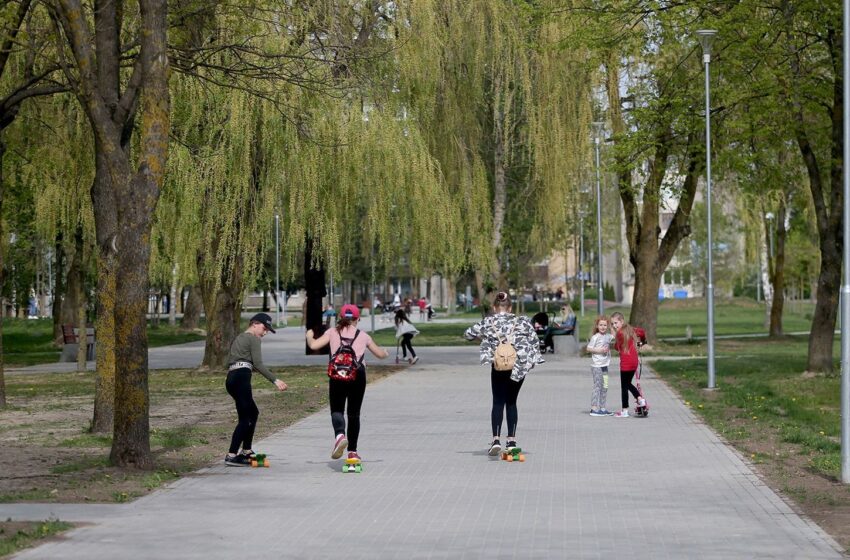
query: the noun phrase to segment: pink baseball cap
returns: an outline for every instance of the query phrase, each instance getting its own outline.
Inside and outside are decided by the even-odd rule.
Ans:
[[[360,313],[358,307],[354,305],[350,304],[346,304],[342,306],[340,314],[343,317],[355,319],[360,319]]]

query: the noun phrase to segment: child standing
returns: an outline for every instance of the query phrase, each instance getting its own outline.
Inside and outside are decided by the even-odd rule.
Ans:
[[[407,360],[407,354],[409,349],[410,355],[409,364],[414,364],[419,360],[412,346],[412,340],[415,335],[420,333],[409,320],[408,316],[404,309],[400,309],[396,311],[394,322],[396,330],[396,338],[401,340],[401,346],[403,354],[403,358]]]
[[[614,415],[606,409],[606,401],[609,377],[608,370],[610,363],[610,351],[609,347],[614,338],[608,331],[608,319],[605,315],[597,317],[595,321],[593,332],[587,346],[587,352],[591,354],[592,362],[591,369],[593,380],[593,388],[590,415],[597,417]]]
[[[645,406],[645,401],[632,382],[639,365],[637,346],[646,342],[645,330],[632,326],[626,323],[623,315],[616,311],[611,317],[612,328],[616,331],[615,348],[620,356],[621,401],[622,407],[621,412],[615,413],[615,417],[629,417],[629,406],[628,397],[629,391],[635,397],[638,407]]]

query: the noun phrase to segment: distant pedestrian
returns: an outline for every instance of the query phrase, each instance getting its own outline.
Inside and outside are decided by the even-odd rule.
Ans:
[[[481,339],[480,356],[481,364],[491,364],[491,384],[492,398],[491,421],[493,440],[489,448],[489,455],[498,456],[501,450],[500,440],[503,417],[507,416],[507,436],[506,451],[517,447],[516,434],[518,419],[517,398],[525,378],[541,357],[538,339],[533,327],[528,318],[512,314],[510,296],[505,292],[499,292],[494,299],[495,314],[487,317],[467,329],[464,335],[468,340]]]
[[[352,350],[356,360],[354,372],[346,381],[332,377],[330,366],[328,385],[331,418],[335,436],[331,457],[338,460],[348,447],[348,458],[361,460],[357,451],[360,429],[360,412],[366,388],[366,376],[365,353],[367,349],[380,360],[386,358],[389,354],[374,342],[370,336],[357,328],[360,317],[358,308],[351,304],[345,304],[341,309],[336,327],[328,330],[320,338],[315,338],[312,329],[306,332],[307,345],[314,350],[318,350],[329,344],[332,363],[336,356],[348,349]],[[346,431],[346,401],[348,426]]]
[[[231,345],[228,360],[229,367],[225,385],[227,391],[234,400],[238,417],[238,423],[233,433],[229,450],[225,458],[225,465],[230,466],[249,466],[255,454],[252,448],[252,441],[259,413],[256,403],[253,398],[251,384],[252,370],[257,370],[281,391],[287,390],[287,384],[278,379],[274,375],[263,363],[261,353],[261,339],[269,332],[275,333],[270,315],[264,313],[258,313],[251,318],[248,329],[236,337]]]
[[[638,327],[634,327],[626,323],[622,313],[616,312],[611,315],[612,328],[616,331],[615,348],[620,356],[620,370],[622,411],[615,413],[615,417],[629,417],[629,402],[628,397],[629,391],[634,397],[639,407],[645,406],[645,401],[632,381],[639,366],[638,347],[646,342],[646,335],[644,330]]]
[[[609,416],[614,415],[606,409],[606,403],[609,380],[608,370],[610,363],[610,343],[615,339],[608,331],[608,318],[602,314],[595,321],[594,328],[586,349],[591,355],[591,370],[593,382],[590,416]]]
[[[403,309],[396,310],[394,321],[396,332],[396,338],[400,340],[403,355],[403,359],[408,360],[407,356],[408,350],[410,353],[409,363],[413,365],[419,360],[412,346],[412,338],[420,333],[411,322]]]

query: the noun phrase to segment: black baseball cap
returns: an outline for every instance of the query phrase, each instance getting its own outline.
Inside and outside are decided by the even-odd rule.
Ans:
[[[272,319],[268,314],[264,313],[256,313],[249,321],[263,324],[266,329],[274,334],[276,332],[272,325]]]

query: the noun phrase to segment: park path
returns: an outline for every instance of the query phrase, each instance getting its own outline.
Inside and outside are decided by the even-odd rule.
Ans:
[[[635,558],[791,558],[808,559],[843,558],[836,543],[812,522],[796,514],[781,497],[765,486],[742,457],[722,442],[660,381],[646,374],[643,384],[653,408],[649,419],[594,418],[587,415],[591,379],[585,359],[550,360],[530,373],[520,395],[519,443],[527,450],[527,462],[515,465],[488,457],[485,450],[489,439],[489,369],[475,364],[476,349],[468,346],[457,366],[444,363],[461,356],[435,348],[421,348],[422,362],[367,388],[360,449],[365,461],[363,474],[341,474],[339,461],[329,460],[332,433],[326,408],[255,445],[270,454],[271,469],[239,469],[213,465],[130,504],[86,510],[86,506],[40,506],[62,518],[93,521],[62,538],[17,555],[17,559],[216,558],[255,556],[270,558],[577,558],[586,559]],[[0,505],[1,517],[33,518],[39,506]],[[615,404],[620,384],[613,382],[608,403]]]

